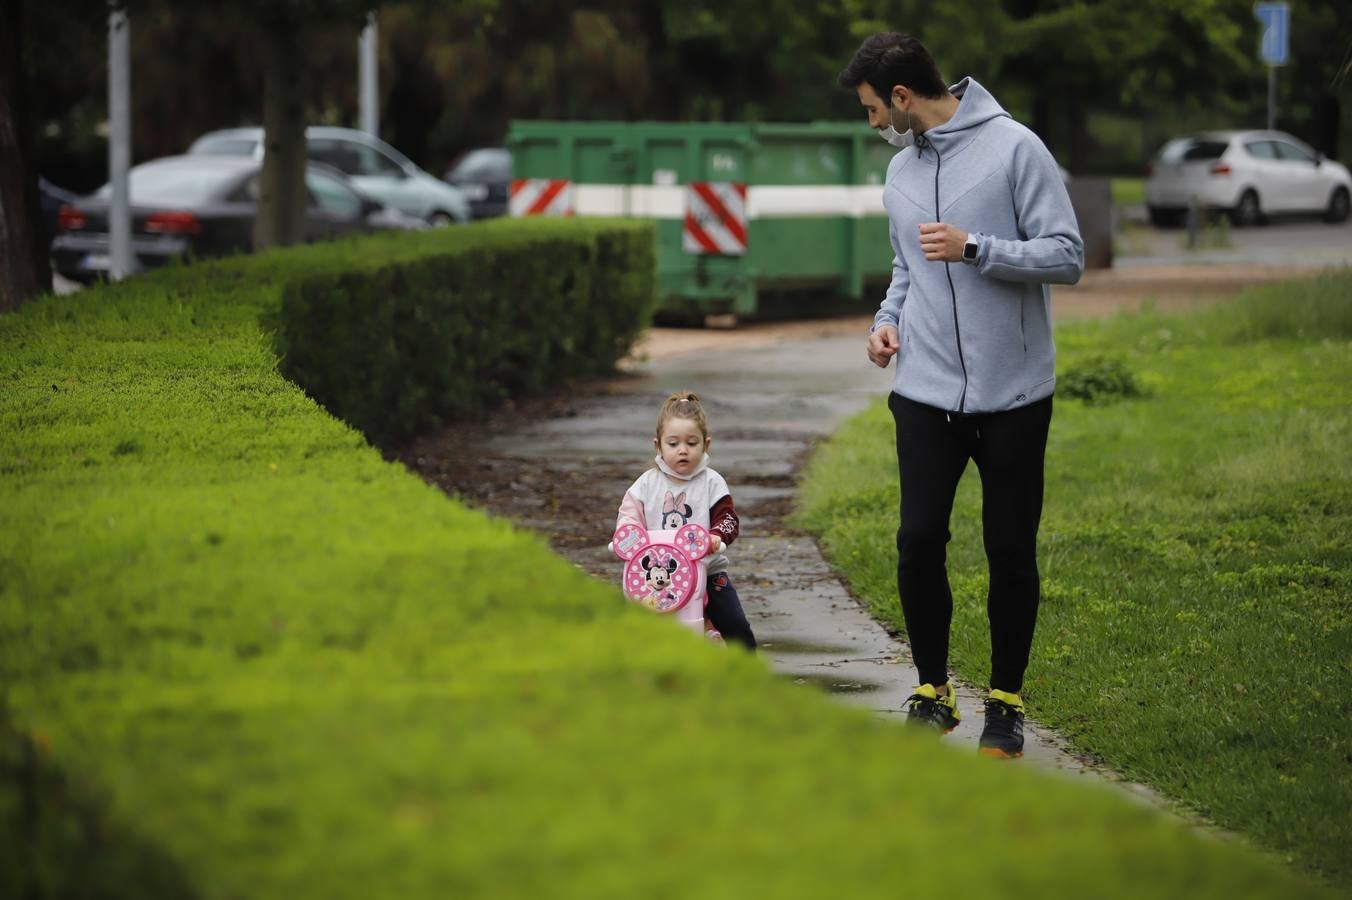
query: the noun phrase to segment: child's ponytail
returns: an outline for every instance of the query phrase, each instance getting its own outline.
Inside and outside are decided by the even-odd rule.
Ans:
[[[708,423],[698,394],[692,391],[682,391],[671,394],[664,402],[659,413],[655,435],[660,439],[667,421],[673,418],[680,418],[694,421],[706,439],[710,436]]]

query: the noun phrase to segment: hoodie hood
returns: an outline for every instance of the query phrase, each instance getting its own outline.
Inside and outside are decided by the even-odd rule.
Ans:
[[[916,146],[921,152],[932,145],[944,158],[960,149],[976,137],[980,126],[996,118],[1012,118],[1009,114],[981,84],[971,77],[966,77],[948,89],[959,101],[958,109],[950,120],[932,128],[917,136]]]
[[[951,119],[928,129],[914,148],[896,153],[889,167],[883,194],[894,258],[892,282],[875,318],[874,329],[886,325],[897,328],[900,346],[892,389],[901,396],[942,410],[963,413],[998,412],[1034,403],[1054,393],[1055,355],[1051,329],[1050,284],[1074,284],[1083,270],[1083,244],[1069,196],[1051,153],[1029,129],[1015,121],[977,81],[967,77],[949,89],[959,102]],[[948,262],[925,259],[917,229],[937,221],[966,230],[977,247],[975,260]]]
[[[654,461],[658,469],[667,476],[673,479],[683,481],[688,481],[702,472],[710,466],[710,456],[706,452],[698,466],[687,475],[681,475],[669,467],[662,458],[660,454],[654,457]]]

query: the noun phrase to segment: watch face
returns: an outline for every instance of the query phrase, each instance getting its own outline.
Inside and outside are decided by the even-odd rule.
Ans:
[[[963,254],[963,258],[969,260],[975,260],[977,253],[977,245],[972,242],[964,243]]]

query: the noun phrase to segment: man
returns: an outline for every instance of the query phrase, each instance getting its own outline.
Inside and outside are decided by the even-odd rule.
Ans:
[[[842,86],[855,89],[873,127],[901,149],[889,164],[883,195],[894,253],[892,280],[868,338],[868,358],[881,368],[898,358],[889,405],[894,418],[901,485],[900,526],[897,535],[899,596],[920,684],[908,701],[907,721],[948,733],[961,719],[946,669],[953,600],[945,568],[948,526],[956,488],[969,460],[975,461],[982,481],[983,534],[990,574],[987,604],[992,646],[991,677],[979,752],[1003,758],[1022,756],[1024,707],[1020,696],[1040,599],[1036,544],[1043,494],[1043,466],[1055,378],[1048,284],[1077,282],[1083,270],[1083,243],[1054,157],[1034,134],[1016,121],[970,76],[949,88],[922,42],[901,33],[882,33],[867,39],[839,78]]]

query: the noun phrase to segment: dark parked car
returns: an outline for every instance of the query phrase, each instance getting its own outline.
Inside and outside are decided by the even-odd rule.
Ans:
[[[467,152],[445,175],[445,180],[460,189],[470,203],[472,215],[475,219],[504,215],[508,208],[508,190],[511,174],[511,160],[509,152],[504,148],[480,148]]]
[[[180,256],[206,257],[251,251],[261,162],[241,157],[179,156],[149,161],[130,169],[130,196],[132,220],[132,252],[136,269],[154,268]],[[306,242],[377,230],[427,227],[421,222],[388,209],[356,192],[341,174],[326,166],[310,163],[306,175],[308,199],[305,226]],[[59,233],[51,248],[54,267],[64,277],[87,283],[106,274],[110,266],[108,220],[111,186],[106,185],[98,191],[60,209]]]
[[[59,212],[62,207],[78,201],[78,195],[52,184],[45,178],[39,177],[38,181],[43,231],[46,243],[49,247],[57,233]]]

